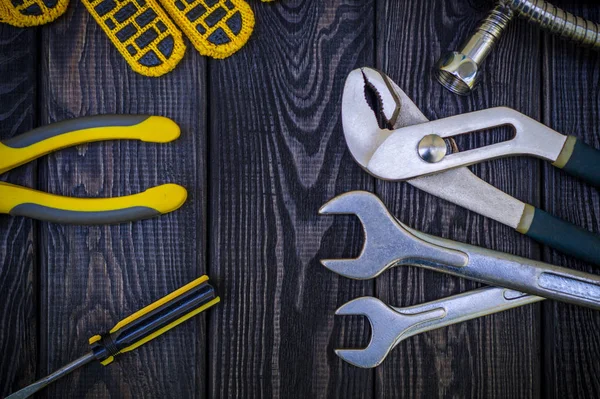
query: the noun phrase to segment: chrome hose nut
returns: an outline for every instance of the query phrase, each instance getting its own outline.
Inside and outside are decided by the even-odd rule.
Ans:
[[[594,50],[600,50],[600,25],[567,12],[543,0],[499,0],[496,6],[480,24],[473,35],[463,46],[461,50],[451,52],[441,57],[436,64],[434,75],[443,86],[457,94],[466,95],[471,92],[479,80],[482,63],[500,38],[502,33],[514,15],[518,15],[536,25],[560,37],[571,41],[581,46],[590,48]]]
[[[469,95],[477,83],[480,77],[481,65],[489,53],[493,48],[513,16],[512,10],[500,2],[479,25],[474,33],[470,38],[462,47],[460,51],[453,51],[446,54],[440,58],[435,67],[435,76],[442,85],[453,92],[460,95]]]
[[[452,51],[443,56],[436,65],[436,77],[441,84],[453,92],[460,95],[468,95],[478,82],[479,78],[479,66],[472,58],[458,51]]]

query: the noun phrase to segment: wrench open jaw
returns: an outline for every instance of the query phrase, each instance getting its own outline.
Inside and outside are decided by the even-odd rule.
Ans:
[[[335,315],[364,315],[371,325],[371,338],[366,348],[360,349],[336,349],[334,353],[347,362],[360,368],[371,368],[379,366],[384,360],[392,349],[401,341],[419,332],[416,328],[424,323],[445,317],[445,311],[443,307],[439,307],[417,312],[411,312],[410,308],[396,309],[389,306],[377,298],[371,297],[361,297],[348,302],[343,305],[336,311]]]
[[[362,223],[365,239],[362,251],[357,259],[333,259],[321,260],[322,264],[327,268],[345,277],[356,279],[369,279],[377,277],[386,270],[392,267],[407,264],[428,267],[434,264],[444,264],[459,267],[468,264],[468,258],[464,253],[436,245],[420,239],[417,235],[422,233],[414,231],[400,222],[391,215],[383,203],[373,194],[363,191],[354,191],[335,197],[318,210],[320,214],[355,214]]]

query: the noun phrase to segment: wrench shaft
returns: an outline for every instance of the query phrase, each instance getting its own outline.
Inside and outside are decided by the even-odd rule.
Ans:
[[[600,310],[600,276],[511,255],[437,237],[416,233],[420,238],[448,249],[464,253],[469,259],[466,266],[457,266],[428,262],[418,265],[422,267],[477,281],[494,286],[500,286],[552,299]]]
[[[417,314],[431,311],[435,309],[443,309],[445,317],[437,318],[408,327],[401,335],[403,339],[425,332],[500,312],[525,305],[542,301],[546,298],[544,298],[500,287],[485,287],[438,300],[403,308],[392,308],[400,314]]]

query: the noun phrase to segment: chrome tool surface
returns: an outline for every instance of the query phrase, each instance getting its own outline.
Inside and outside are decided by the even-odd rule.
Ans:
[[[344,360],[358,367],[371,368],[380,365],[394,347],[407,338],[425,332],[532,303],[544,300],[544,298],[525,294],[517,291],[496,287],[486,287],[445,298],[413,306],[400,308],[390,306],[375,297],[363,297],[352,300],[344,304],[336,311],[336,315],[362,315],[367,318],[371,326],[371,340],[365,349],[336,349],[335,353]]]
[[[331,259],[321,260],[322,265],[343,276],[355,279],[368,279],[375,278],[391,267],[410,265],[445,273],[484,283],[493,286],[500,286],[527,293],[600,310],[600,276],[561,267],[424,234],[401,223],[390,213],[378,197],[373,194],[362,191],[354,191],[337,196],[324,205],[320,210],[320,214],[353,214],[359,218],[363,226],[365,241],[361,254],[355,259]]]
[[[511,20],[517,15],[555,35],[573,42],[578,45],[600,50],[600,25],[565,11],[543,0],[499,0],[494,8],[479,24],[472,35],[465,42],[458,51],[451,51],[445,54],[437,61],[434,73],[438,81],[449,90],[460,95],[469,95],[481,78],[482,64],[493,49]]]
[[[555,165],[574,169],[574,174],[586,175],[589,181],[599,177],[600,169],[588,165],[594,165],[594,155],[599,152],[570,137],[563,136],[519,113],[503,108],[480,111],[478,118],[471,120],[472,113],[428,123],[427,119],[406,94],[386,74],[371,68],[361,68],[351,72],[346,81],[342,101],[342,119],[345,138],[350,152],[357,162],[368,172],[379,178],[392,178],[389,174],[373,172],[372,159],[389,142],[403,141],[403,135],[411,129],[422,131],[421,139],[414,140],[399,151],[412,151],[416,162],[434,166],[442,163],[444,159],[462,155],[452,146],[453,154],[446,155],[448,151],[440,145],[440,132],[446,129],[457,131],[469,126],[481,126],[488,123],[487,116],[500,113],[496,123],[501,124],[511,120],[522,130],[532,127],[539,130],[536,134],[544,144],[534,150],[551,158],[558,153],[570,153],[569,159],[591,161],[573,164],[559,155]],[[445,169],[433,174],[412,178],[405,181],[422,190],[502,223],[547,245],[591,263],[600,264],[600,236],[566,222],[509,195],[480,179],[467,168],[454,165],[452,169]],[[405,160],[396,153],[390,153],[384,161],[393,168]],[[531,141],[521,134],[515,143],[520,147],[531,145]],[[490,147],[495,151],[507,151],[504,147]],[[425,161],[422,157],[439,161],[433,163]],[[465,151],[466,157],[473,157],[473,152]],[[573,158],[573,153],[584,154]],[[369,96],[374,97],[374,101],[368,101]],[[558,149],[562,142],[563,150]],[[507,119],[502,114],[509,114]]]

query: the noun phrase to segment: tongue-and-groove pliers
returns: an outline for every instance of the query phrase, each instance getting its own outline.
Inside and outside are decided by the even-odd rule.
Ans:
[[[485,110],[430,122],[403,90],[384,73],[374,69],[365,67],[352,71],[346,81],[342,98],[342,121],[345,139],[351,154],[360,166],[375,177],[386,180],[402,180],[392,173],[401,166],[410,171],[408,183],[424,191],[504,224],[544,244],[593,264],[600,265],[600,236],[563,220],[515,198],[482,180],[465,166],[481,161],[507,155],[540,154],[540,148],[545,148],[548,155],[545,159],[596,186],[600,186],[599,162],[600,152],[574,137],[564,136],[516,111],[505,108]],[[519,132],[518,150],[514,150],[515,139],[458,153],[455,143],[444,141],[461,132],[497,127],[504,124],[513,125]],[[444,159],[459,160],[445,168]],[[420,139],[411,142],[411,130],[415,136],[422,132]],[[530,139],[532,132],[537,130],[537,142]]]

